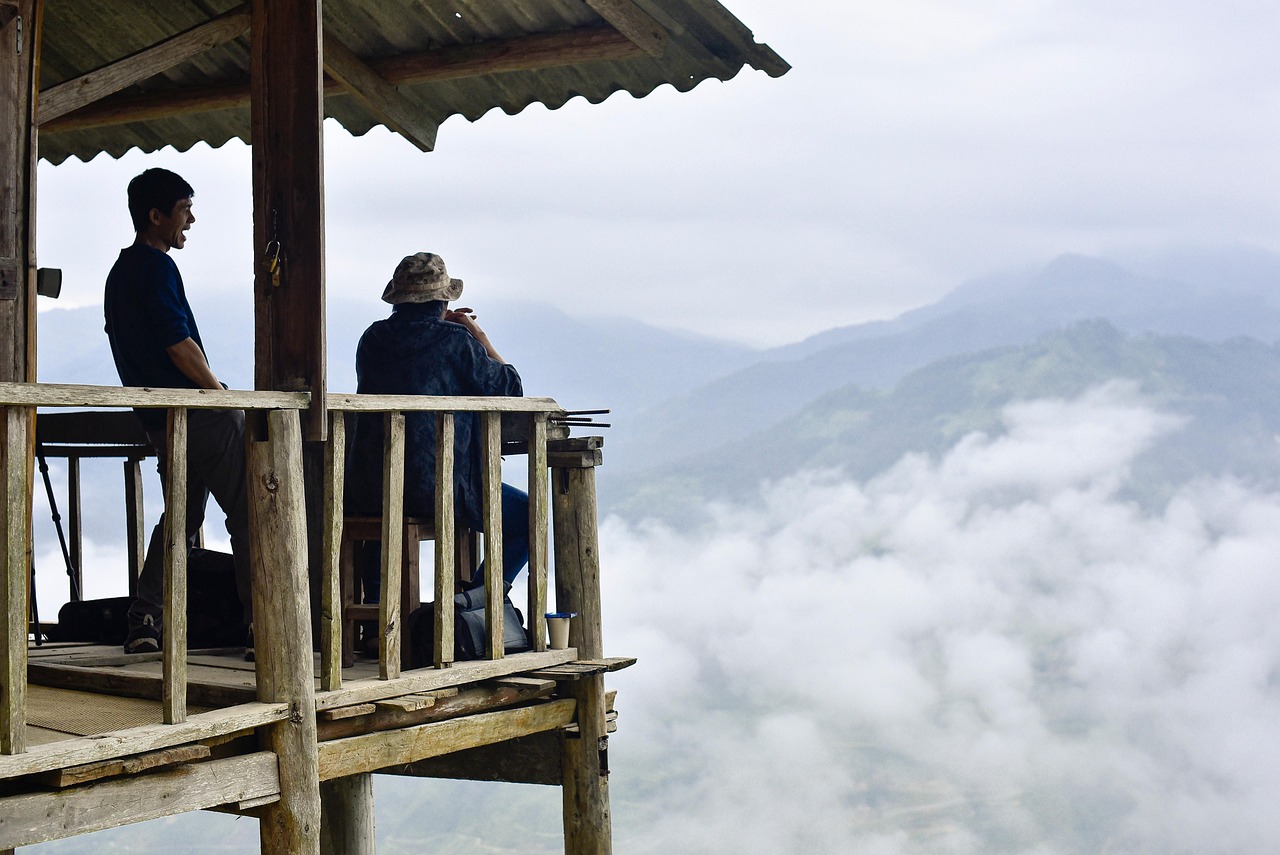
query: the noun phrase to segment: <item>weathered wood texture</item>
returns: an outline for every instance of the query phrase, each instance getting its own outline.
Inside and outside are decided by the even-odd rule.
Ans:
[[[436,778],[562,786],[563,782],[563,762],[562,733],[548,731],[492,745],[482,746],[401,766],[380,770],[380,773],[415,777]]]
[[[33,746],[24,754],[0,757],[0,780],[72,766],[134,755],[191,742],[222,737],[284,720],[291,712],[286,704],[253,704],[191,715],[183,724],[167,726],[147,725],[89,737],[66,739],[43,745]]]
[[[179,407],[168,411],[168,452],[166,456],[164,577],[163,584],[163,712],[165,724],[180,723],[186,719],[187,561],[189,546],[186,528],[187,506],[187,412]]]
[[[255,324],[255,388],[262,390],[309,390],[312,396],[305,429],[308,440],[326,439],[324,208],[322,104],[321,16],[319,0],[253,0],[251,41],[253,185],[254,189]],[[278,256],[279,268],[273,275],[267,259]]]
[[[4,580],[4,607],[0,612],[0,641],[3,645],[0,673],[0,754],[19,754],[26,748],[26,724],[25,713],[30,562],[28,473],[29,431],[33,411],[20,407],[0,408],[0,507],[6,509],[0,523],[0,558],[3,562]]]
[[[306,392],[254,392],[219,390],[173,389],[139,387],[114,387],[44,383],[33,385],[21,383],[0,382],[0,404],[78,407],[122,407],[161,408],[176,407],[210,409],[306,409],[311,399]]]
[[[588,62],[627,59],[641,56],[644,52],[626,36],[609,27],[593,27],[564,32],[532,35],[366,61],[371,69],[394,87],[514,71],[529,71]],[[110,98],[41,125],[42,133],[52,133],[140,121],[217,109],[242,107],[252,99],[247,81],[166,92]],[[325,83],[325,95],[346,94],[347,89],[334,79]]]
[[[358,774],[321,783],[322,819],[320,849],[321,855],[375,855],[375,827],[373,781],[371,774]]]
[[[37,777],[42,784],[59,789],[121,775],[132,775],[189,762],[207,759],[211,753],[208,746],[197,744],[163,749],[129,757],[97,762],[43,773]]]
[[[577,650],[580,658],[599,658],[603,656],[602,624],[600,606],[600,574],[595,471],[593,467],[581,468],[552,468],[555,552],[557,611],[578,613],[571,623],[569,645]]]
[[[138,582],[145,557],[146,539],[144,522],[145,517],[142,472],[140,458],[131,458],[123,462],[125,493],[126,537],[126,548],[128,575],[128,592],[130,597],[136,597]]]
[[[396,87],[382,77],[336,37],[325,31],[323,42],[324,69],[387,127],[403,136],[422,151],[433,151],[439,126],[423,116],[420,109],[403,96]]]
[[[449,668],[454,660],[454,635],[453,602],[455,594],[455,562],[459,545],[455,536],[454,482],[455,448],[455,421],[453,413],[437,413],[437,455],[436,459],[434,520],[437,533],[434,558],[434,617],[433,660],[436,668]]]
[[[324,780],[415,762],[419,760],[566,726],[572,719],[576,702],[570,699],[510,710],[478,714],[409,728],[330,741],[320,744],[320,776]]]
[[[501,421],[499,413],[487,412],[481,416],[482,440],[481,460],[482,512],[485,535],[485,598],[486,658],[499,660],[504,654],[504,600],[501,480]]]
[[[285,702],[290,708],[289,718],[266,729],[268,745],[279,757],[281,800],[266,807],[260,824],[263,852],[319,853],[320,804],[317,774],[313,663],[307,562],[302,447],[298,412],[282,409],[266,414],[266,435],[249,437],[247,459],[258,693],[262,702]]]
[[[280,789],[275,756],[268,752],[259,752],[240,757],[190,764],[166,771],[47,793],[34,793],[0,798],[0,848],[24,846],[214,806],[269,796]]]
[[[387,698],[420,692],[427,692],[535,670],[572,661],[577,657],[574,650],[549,650],[541,653],[524,653],[512,654],[501,660],[485,660],[458,662],[450,669],[421,669],[407,672],[395,681],[382,680],[376,677],[344,681],[343,687],[337,691],[321,693],[316,696],[316,708],[320,710],[376,701]]]
[[[335,412],[331,414],[329,441],[325,447],[323,492],[324,492],[320,613],[321,691],[336,690],[341,685],[342,649],[342,598],[339,572],[341,556],[345,462],[345,419],[343,413]]]
[[[545,616],[548,600],[548,531],[550,510],[549,477],[547,458],[547,419],[545,414],[535,414],[532,418],[533,427],[528,446],[529,528],[528,599],[528,627],[534,651],[544,651],[547,645]]]
[[[573,694],[577,704],[577,738],[566,737],[563,742],[563,779],[562,800],[565,837],[565,851],[574,855],[610,855],[612,850],[611,815],[608,781],[608,741],[606,717],[607,702],[603,686],[603,673],[584,678],[573,685]]]
[[[503,678],[491,682],[436,697],[433,703],[414,708],[394,703],[397,699],[378,702],[371,711],[354,716],[320,722],[318,729],[321,741],[350,737],[366,733],[395,729],[495,710],[549,696],[555,689],[555,682],[526,678]],[[422,695],[408,696],[416,698]]]
[[[379,664],[381,679],[392,679],[400,675],[402,656],[401,642],[402,619],[400,597],[396,595],[401,589],[401,567],[405,545],[403,535],[405,420],[402,413],[387,413],[384,418],[384,442],[381,557],[381,589],[379,603]]]
[[[35,382],[35,183],[37,148],[35,125],[35,78],[39,67],[41,0],[15,0],[6,6],[10,13],[0,25],[0,381]]]
[[[658,59],[664,54],[669,35],[663,26],[631,0],[586,0],[587,5],[647,54]]]
[[[246,7],[242,6],[219,17],[174,36],[146,49],[40,92],[39,123],[45,124],[105,97],[170,69],[204,52],[248,33],[250,24],[250,17]]]
[[[352,412],[427,411],[445,412],[466,411],[489,412],[562,412],[561,407],[554,399],[543,397],[496,397],[453,396],[378,395],[331,394],[328,399],[330,409]],[[0,401],[5,400],[0,390]]]

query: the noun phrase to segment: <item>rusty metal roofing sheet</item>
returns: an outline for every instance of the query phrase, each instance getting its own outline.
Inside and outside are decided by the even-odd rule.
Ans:
[[[576,96],[596,104],[619,90],[641,98],[665,83],[683,92],[710,78],[728,80],[746,64],[777,77],[789,67],[769,46],[757,43],[748,29],[715,0],[633,0],[633,4],[657,22],[669,37],[659,57],[633,50],[620,58],[586,59],[534,69],[436,76],[422,83],[411,78],[398,88],[422,117],[438,124],[455,113],[474,121],[494,107],[513,115],[536,101],[554,110]],[[325,0],[324,29],[380,71],[404,56],[457,54],[461,48],[511,44],[521,38],[560,33],[621,42],[620,36],[591,6],[601,7],[601,0]],[[46,0],[41,49],[41,91],[78,77],[237,8],[236,0]],[[248,141],[250,129],[248,103],[231,98],[227,107],[166,115],[124,123],[75,121],[83,112],[50,120],[40,133],[40,155],[54,164],[72,156],[87,160],[104,151],[116,158],[133,147],[151,151],[168,145],[184,151],[200,140],[216,147],[235,137]],[[247,84],[249,63],[247,34],[128,88],[102,104],[220,86],[232,91]],[[325,112],[358,136],[381,122],[353,97],[336,92],[326,97]]]

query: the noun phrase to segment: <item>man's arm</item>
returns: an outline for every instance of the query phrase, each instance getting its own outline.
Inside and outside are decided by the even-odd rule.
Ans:
[[[489,357],[502,364],[506,364],[506,362],[495,349],[485,332],[477,324],[472,308],[458,308],[460,309],[445,311],[444,320],[460,324],[465,327],[468,331],[484,348]]]
[[[166,351],[174,365],[199,388],[205,389],[220,390],[224,388],[209,366],[204,353],[192,338],[188,337],[174,345],[167,347]]]

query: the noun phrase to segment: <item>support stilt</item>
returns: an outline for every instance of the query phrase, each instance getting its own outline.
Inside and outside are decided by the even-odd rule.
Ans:
[[[320,791],[322,803],[321,855],[375,855],[375,832],[373,786],[373,775],[365,773],[323,782]]]

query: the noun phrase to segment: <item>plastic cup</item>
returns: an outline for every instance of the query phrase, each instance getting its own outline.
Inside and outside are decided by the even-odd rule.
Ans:
[[[559,612],[546,614],[549,637],[549,648],[558,650],[569,648],[569,635],[571,620],[577,614],[572,612]]]

